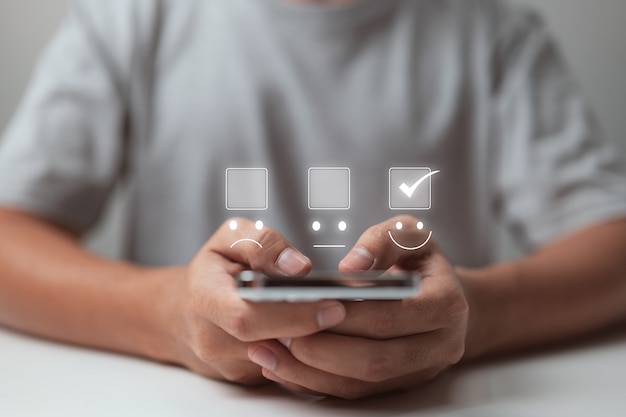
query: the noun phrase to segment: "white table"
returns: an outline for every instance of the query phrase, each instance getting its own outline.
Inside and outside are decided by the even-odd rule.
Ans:
[[[318,400],[298,397],[273,386],[249,389],[205,379],[182,369],[153,363],[139,359],[64,345],[37,339],[0,329],[0,417],[40,416],[148,416],[152,417],[221,416],[295,416],[461,416],[501,417],[518,416],[582,416],[587,417],[626,416],[626,327],[617,331],[567,346],[523,356],[511,357],[454,369],[430,384],[420,389],[352,402],[335,399]]]

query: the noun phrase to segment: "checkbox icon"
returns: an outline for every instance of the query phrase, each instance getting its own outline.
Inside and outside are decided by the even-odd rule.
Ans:
[[[350,172],[349,168],[338,167],[322,168],[310,168],[308,174],[308,205],[310,210],[346,210],[350,208]]]
[[[226,170],[226,210],[267,210],[268,206],[268,170],[264,168],[230,168]]]
[[[439,172],[426,167],[404,167],[402,168],[390,168],[389,173],[389,207],[393,210],[427,210],[431,208],[432,203],[431,199],[432,191],[432,177]]]

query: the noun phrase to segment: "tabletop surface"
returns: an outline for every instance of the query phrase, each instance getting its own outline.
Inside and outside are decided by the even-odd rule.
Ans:
[[[20,417],[25,416],[255,416],[410,416],[580,416],[626,416],[626,327],[560,347],[521,356],[510,357],[454,368],[422,388],[356,401],[302,397],[273,386],[252,389],[209,380],[182,369],[134,358],[55,343],[0,329],[0,416]]]

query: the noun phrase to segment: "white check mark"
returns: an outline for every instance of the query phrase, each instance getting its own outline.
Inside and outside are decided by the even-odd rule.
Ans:
[[[409,198],[411,198],[416,190],[419,186],[421,184],[429,178],[434,175],[440,172],[439,170],[428,173],[421,178],[411,186],[409,186],[405,183],[402,183],[399,187],[400,190]]]

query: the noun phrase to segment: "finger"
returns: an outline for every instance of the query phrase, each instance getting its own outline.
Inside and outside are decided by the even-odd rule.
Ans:
[[[281,384],[292,391],[328,395],[349,399],[358,398],[373,392],[375,388],[374,384],[338,376],[311,367],[297,360],[282,346],[274,341],[266,341],[249,345],[248,353],[250,360],[260,366],[265,377]]]
[[[229,259],[235,261],[255,270],[262,271],[267,274],[293,275],[309,273],[311,267],[311,261],[286,240],[283,236],[274,230],[259,223],[254,223],[248,219],[242,218],[232,218],[225,222],[216,232],[207,244],[208,249],[220,254]]]
[[[417,269],[424,258],[437,250],[432,231],[428,229],[424,223],[413,217],[404,215],[395,217],[372,227],[363,233],[352,250],[343,258],[339,265],[339,269],[344,272],[372,270],[385,270],[395,265],[408,269]]]
[[[300,385],[295,384],[283,379],[271,371],[261,368],[261,372],[262,376],[268,380],[275,382],[281,385],[289,391],[295,393],[304,394],[310,396],[318,397],[322,398],[327,397],[327,394],[322,393],[311,390]]]
[[[438,302],[427,297],[417,296],[419,297],[398,301],[378,301],[348,302],[344,303],[346,310],[346,319],[341,323],[330,330],[334,333],[345,335],[358,336],[378,340],[383,340],[406,336],[438,330],[446,325],[448,318],[441,315],[439,308],[434,308]]]
[[[214,275],[209,279],[203,281],[201,289],[194,302],[199,303],[195,311],[206,311],[206,318],[238,340],[246,342],[260,340],[290,337],[297,337],[313,334],[325,329],[335,326],[345,319],[345,307],[338,301],[330,300],[307,303],[290,303],[286,302],[272,303],[255,303],[244,300],[237,294],[234,281],[230,275],[223,273]]]
[[[336,375],[307,365],[296,359],[286,348],[274,341],[265,341],[249,345],[248,354],[251,361],[261,366],[263,375],[267,378],[283,385],[293,391],[314,394],[322,394],[334,396],[346,399],[355,399],[399,388],[417,384],[433,378],[440,371],[430,369],[420,372],[381,382],[369,382]]]
[[[280,377],[273,372],[262,368],[262,375],[267,379],[278,383],[288,390],[294,392],[322,398],[330,396],[339,397],[345,399],[352,400],[400,389],[404,388],[415,387],[436,377],[442,371],[438,369],[430,369],[414,374],[407,375],[397,379],[386,381],[383,383],[367,383],[362,381],[350,380],[330,374],[326,375],[328,381],[338,380],[338,384],[330,383],[323,384],[328,392],[322,393],[288,381]]]
[[[266,381],[263,377],[261,368],[257,365],[250,362],[248,357],[246,355],[245,360],[229,360],[215,361],[211,364],[219,373],[219,378],[234,383],[246,385],[261,385]]]
[[[393,379],[434,367],[444,367],[459,360],[462,352],[458,352],[460,343],[456,343],[456,338],[452,338],[444,331],[436,331],[407,337],[381,341],[357,337],[350,337],[333,334],[326,332],[302,338],[293,339],[289,347],[291,354],[299,361],[311,367],[325,372],[344,377],[368,382],[377,383]]]
[[[466,319],[467,311],[467,301],[451,267],[440,254],[435,254],[428,259],[423,267],[425,278],[421,281],[419,291],[415,296],[396,301],[376,301],[348,302],[344,303],[347,313],[346,320],[330,330],[335,333],[366,337],[372,339],[388,339],[433,331],[439,329],[455,327],[462,323]]]

